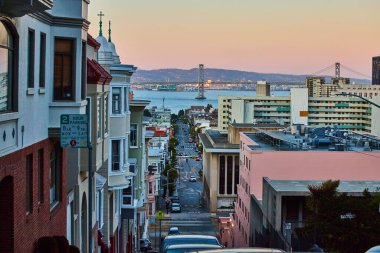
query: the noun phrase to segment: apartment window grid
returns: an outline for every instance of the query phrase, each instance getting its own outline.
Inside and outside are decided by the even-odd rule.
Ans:
[[[218,191],[220,195],[229,195],[236,194],[237,192],[237,185],[239,181],[239,172],[235,170],[238,168],[239,160],[239,156],[233,155],[220,155],[219,158],[219,189]]]

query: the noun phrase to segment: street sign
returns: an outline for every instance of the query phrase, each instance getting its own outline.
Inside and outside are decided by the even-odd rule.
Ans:
[[[73,114],[69,115],[65,114],[61,116],[60,129],[61,147],[66,148],[70,147],[73,148],[88,148],[88,119],[87,115],[79,114]]]
[[[156,213],[156,217],[158,220],[162,220],[164,217],[164,213],[161,211],[157,211]]]

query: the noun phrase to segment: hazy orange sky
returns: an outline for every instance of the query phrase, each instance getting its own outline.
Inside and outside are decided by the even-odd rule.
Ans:
[[[380,0],[374,0],[92,0],[89,8],[90,32],[95,38],[98,34],[99,20],[96,14],[100,11],[105,12],[103,33],[108,34],[108,20],[112,20],[112,38],[123,63],[133,64],[142,69],[173,68],[192,68],[201,63],[210,68],[223,68],[262,72],[301,74],[311,74],[338,61],[349,67],[367,75],[371,75],[371,57],[380,54]]]

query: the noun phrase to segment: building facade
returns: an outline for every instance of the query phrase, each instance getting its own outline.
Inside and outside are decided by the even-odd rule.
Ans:
[[[376,56],[372,58],[372,83],[373,85],[380,84],[380,56]]]
[[[380,127],[379,122],[380,118],[379,109],[359,98],[338,96],[324,97],[309,97],[307,88],[293,88],[290,92],[290,96],[266,97],[228,97],[220,96],[218,99],[219,110],[218,111],[218,127],[219,131],[227,131],[228,123],[276,123],[288,125],[295,124],[303,124],[311,126],[335,126],[341,129],[353,130],[365,133],[370,133],[374,135],[380,135]],[[373,101],[378,101],[379,97],[374,97]]]
[[[0,13],[0,54],[7,59],[0,63],[0,131],[2,137],[0,141],[0,199],[1,206],[0,210],[1,252],[35,252],[39,238],[46,236],[67,235],[66,213],[67,193],[67,174],[68,170],[67,157],[67,150],[61,147],[59,131],[60,125],[60,115],[65,114],[85,114],[86,103],[85,82],[87,29],[89,24],[87,20],[88,1],[76,1],[67,5],[62,0],[52,1],[3,1]]]

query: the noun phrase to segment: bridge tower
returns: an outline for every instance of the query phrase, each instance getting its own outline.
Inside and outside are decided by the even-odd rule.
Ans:
[[[197,95],[196,99],[206,99],[206,97],[204,95],[204,66],[203,64],[199,64],[198,75],[198,97]]]
[[[336,78],[340,78],[340,64],[341,63],[337,62],[335,64],[335,76]]]

